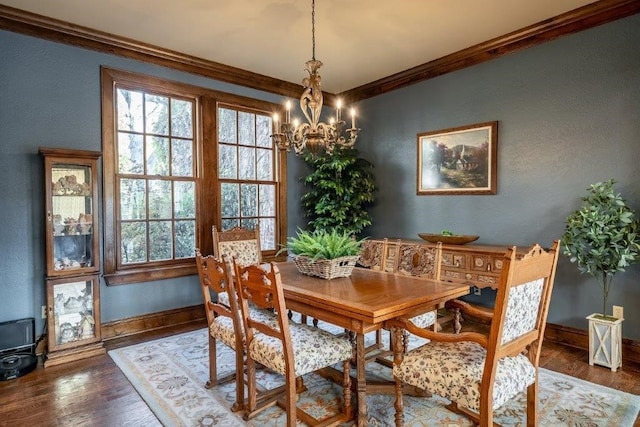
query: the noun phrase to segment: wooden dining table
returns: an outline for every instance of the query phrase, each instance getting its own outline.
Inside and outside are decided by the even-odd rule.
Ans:
[[[438,305],[446,301],[469,294],[469,285],[409,276],[355,267],[350,277],[338,278],[328,280],[301,274],[293,262],[275,263],[281,274],[287,308],[305,315],[339,326],[355,333],[356,349],[355,356],[356,362],[357,426],[367,426],[367,411],[366,398],[368,389],[365,369],[367,361],[365,355],[365,334],[381,329],[387,320],[402,316],[409,317],[438,309]],[[370,394],[378,390],[370,387]]]

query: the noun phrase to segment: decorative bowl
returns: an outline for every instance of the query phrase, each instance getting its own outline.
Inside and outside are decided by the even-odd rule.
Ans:
[[[443,244],[447,244],[460,245],[472,242],[478,239],[480,237],[476,235],[446,235],[438,234],[418,233],[419,237],[426,241],[433,243],[442,242]]]

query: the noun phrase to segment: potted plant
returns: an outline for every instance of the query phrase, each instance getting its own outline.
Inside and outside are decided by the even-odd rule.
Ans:
[[[312,170],[307,176],[301,179],[308,189],[301,200],[306,215],[309,219],[308,224],[312,230],[335,230],[348,232],[353,235],[357,235],[367,226],[371,225],[371,219],[366,209],[374,202],[375,180],[372,170],[373,166],[369,161],[360,157],[357,150],[352,148],[338,148],[330,155],[318,155],[306,151],[303,158]]]
[[[293,255],[293,260],[301,273],[328,279],[339,277],[346,277],[350,275],[359,256],[362,240],[356,240],[350,232],[337,230],[327,231],[321,230],[309,231],[298,229],[297,235],[287,239],[287,248]]]
[[[589,274],[595,278],[602,290],[602,313],[589,315],[590,364],[596,363],[611,367],[614,372],[621,363],[621,319],[606,315],[607,301],[612,281],[615,275],[640,259],[640,238],[638,234],[639,223],[634,211],[630,208],[620,194],[614,191],[615,180],[593,183],[588,189],[588,195],[582,198],[583,206],[569,215],[562,239],[562,254],[569,255],[571,263],[576,263],[580,272]],[[608,342],[604,343],[599,337],[609,336]],[[606,334],[597,328],[609,328]],[[607,343],[607,350],[601,347]]]

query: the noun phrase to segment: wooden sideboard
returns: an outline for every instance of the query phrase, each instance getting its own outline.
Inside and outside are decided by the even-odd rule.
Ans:
[[[502,269],[504,257],[509,246],[491,245],[467,244],[465,245],[443,245],[442,256],[441,278],[468,283],[480,288],[490,287],[496,290]]]
[[[506,245],[494,245],[467,244],[463,245],[442,245],[442,252],[441,279],[464,283],[481,288],[491,287],[496,290],[501,272],[505,254],[510,246]],[[385,269],[390,271],[395,262],[396,246],[400,243],[412,243],[432,246],[434,244],[419,240],[395,239],[386,239]]]

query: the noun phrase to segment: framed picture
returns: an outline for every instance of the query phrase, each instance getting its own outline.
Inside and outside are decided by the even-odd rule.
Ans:
[[[497,121],[489,122],[430,132],[418,133],[417,138],[417,195],[440,194],[444,195],[469,194],[496,194],[497,172]]]

